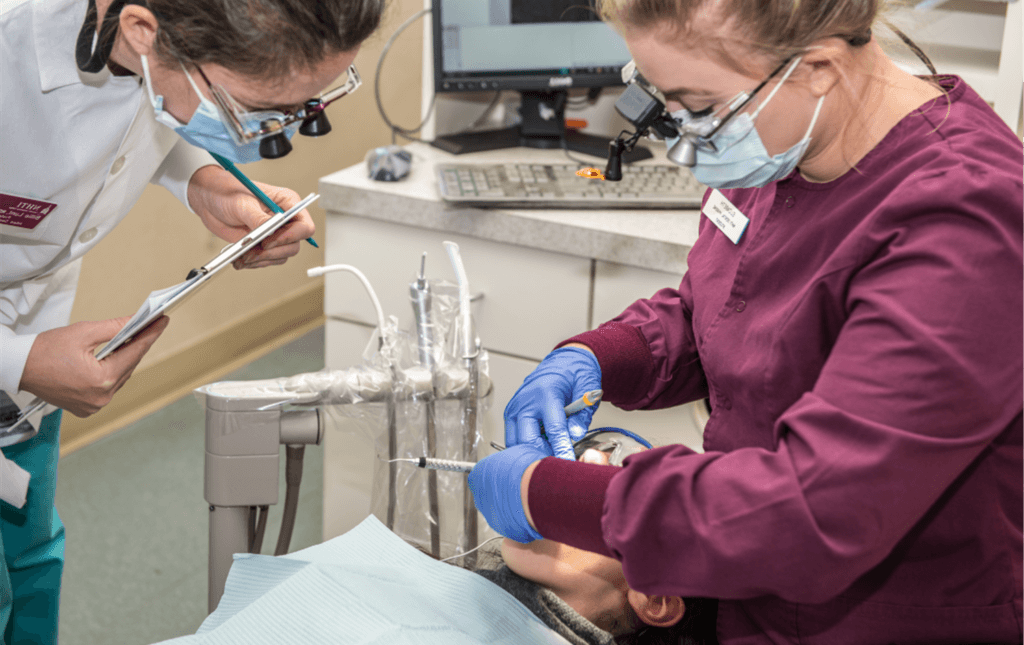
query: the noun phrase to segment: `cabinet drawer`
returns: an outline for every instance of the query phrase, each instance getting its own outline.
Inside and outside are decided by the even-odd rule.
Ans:
[[[638,299],[649,297],[659,290],[666,287],[677,288],[681,281],[682,275],[644,269],[597,260],[595,267],[593,321],[594,328],[613,318]]]
[[[472,293],[484,295],[473,303],[474,320],[483,345],[489,349],[539,360],[558,342],[586,329],[590,279],[590,260],[439,232],[332,213],[327,217],[326,263],[331,264],[350,264],[361,270],[376,290],[385,315],[397,315],[402,329],[414,329],[409,287],[418,272],[423,251],[428,252],[426,270],[428,278],[455,282],[454,272],[442,242],[448,240],[458,243]],[[327,275],[325,287],[325,312],[328,316],[376,325],[374,309],[358,280],[349,273]]]

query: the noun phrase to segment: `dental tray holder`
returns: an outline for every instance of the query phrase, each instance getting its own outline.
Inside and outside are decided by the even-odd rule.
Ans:
[[[214,611],[223,593],[227,576],[235,553],[249,553],[254,513],[257,508],[278,504],[281,445],[319,445],[323,438],[325,422],[322,406],[386,401],[392,394],[393,375],[354,369],[253,381],[224,381],[205,385],[194,390],[205,406],[205,447],[204,494],[209,509],[208,611]],[[404,373],[411,386],[394,393],[399,397],[422,400],[425,394],[433,391],[434,400],[463,399],[472,388],[480,399],[489,394],[492,384],[488,377],[481,375],[479,385],[462,382],[459,387],[435,391],[430,377],[417,374],[417,367]],[[314,380],[329,380],[332,375],[355,374],[364,387],[346,387],[343,394],[330,386],[318,391],[288,391],[286,385],[307,376]]]

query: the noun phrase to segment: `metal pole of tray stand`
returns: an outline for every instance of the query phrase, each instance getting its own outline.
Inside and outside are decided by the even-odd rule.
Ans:
[[[320,417],[317,410],[282,411],[278,406],[281,397],[253,398],[220,397],[207,392],[206,411],[204,478],[204,497],[209,506],[208,609],[211,613],[220,601],[234,554],[249,552],[255,508],[278,504],[280,445],[319,444],[321,437]]]
[[[250,547],[248,538],[250,518],[253,513],[251,506],[219,506],[210,504],[209,508],[208,565],[208,612],[212,613],[216,608],[223,593],[226,579],[235,553],[247,553]]]
[[[434,386],[435,382],[435,367],[433,355],[433,332],[431,307],[432,297],[430,287],[425,275],[426,251],[422,255],[419,276],[410,286],[410,293],[417,331],[417,343],[419,363],[430,371],[432,387],[424,399],[426,419],[426,454],[430,457],[437,457],[437,447]],[[427,478],[430,545],[431,555],[436,559],[440,559],[440,539],[438,473],[434,470],[427,470]]]
[[[468,379],[466,395],[463,401],[462,422],[464,431],[463,444],[463,460],[477,462],[476,444],[479,383],[478,361],[480,350],[480,342],[477,338],[474,353],[466,358],[466,367],[468,371]],[[464,553],[471,551],[478,546],[478,531],[477,512],[467,478],[464,484]],[[472,570],[476,564],[477,552],[467,554],[464,560],[466,568]]]
[[[437,470],[427,470],[428,483],[428,495],[431,553],[435,558],[440,559],[440,541],[438,475]],[[433,397],[433,390],[425,404],[426,410],[426,427],[427,455],[431,457],[437,457],[437,444],[435,420],[435,405]]]
[[[392,385],[391,390],[387,397],[387,407],[386,411],[388,427],[388,452],[389,456],[388,473],[388,502],[386,516],[386,525],[388,529],[394,531],[397,500],[397,470],[398,464],[395,460],[398,456],[397,419],[397,404],[395,388],[397,381],[395,377],[394,369],[392,369]]]

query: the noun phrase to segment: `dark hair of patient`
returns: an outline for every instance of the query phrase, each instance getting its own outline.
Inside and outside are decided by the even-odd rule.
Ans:
[[[716,627],[718,599],[690,597],[683,599],[686,607],[683,618],[673,626],[663,628],[651,626],[644,626],[635,632],[616,637],[616,645],[717,645]],[[499,548],[484,548],[479,553],[478,567],[491,569],[501,567],[504,563]],[[429,556],[428,551],[413,542],[412,545]],[[450,563],[454,566],[462,566],[455,563]]]

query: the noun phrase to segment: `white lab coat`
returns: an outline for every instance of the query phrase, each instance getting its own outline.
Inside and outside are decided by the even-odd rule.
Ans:
[[[106,69],[94,75],[78,71],[75,60],[75,41],[86,14],[87,0],[0,0],[0,192],[55,203],[57,208],[33,230],[0,224],[0,388],[22,407],[34,397],[18,390],[26,360],[37,333],[68,324],[75,294],[81,257],[111,231],[136,203],[147,183],[162,184],[187,206],[187,183],[197,168],[214,163],[209,154],[184,142],[170,129],[157,123],[144,86],[136,76],[115,77]]]

